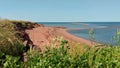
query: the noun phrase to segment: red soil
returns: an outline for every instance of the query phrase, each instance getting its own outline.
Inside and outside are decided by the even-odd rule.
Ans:
[[[26,32],[30,38],[34,45],[35,45],[41,48],[42,49],[46,48],[45,47],[50,45],[52,41],[52,37],[53,38],[63,37],[66,41],[67,40],[71,42],[76,42],[81,44],[85,44],[90,46],[94,46],[92,44],[95,42],[92,42],[83,38],[78,37],[73,35],[69,33],[68,33],[66,28],[54,27],[37,27],[39,28],[34,28],[30,30],[26,30]]]

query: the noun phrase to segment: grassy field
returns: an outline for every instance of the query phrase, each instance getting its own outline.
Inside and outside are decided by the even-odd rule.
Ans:
[[[38,51],[31,48],[30,49],[27,53],[27,62],[23,62],[21,59],[21,54],[23,51],[23,45],[21,39],[15,36],[16,32],[15,27],[17,25],[10,23],[14,21],[5,20],[1,20],[0,23],[0,68],[120,68],[120,46],[102,45],[104,46],[99,47],[99,45],[95,45],[94,47],[89,47],[85,45],[81,44],[73,43],[69,43],[65,40],[63,39],[59,39],[59,43],[60,41],[61,43],[59,47],[55,47],[54,44],[51,44],[52,48],[50,47],[45,47],[48,49],[44,52],[38,52]],[[24,24],[26,23],[24,21],[22,25],[24,29],[25,28],[29,25]]]

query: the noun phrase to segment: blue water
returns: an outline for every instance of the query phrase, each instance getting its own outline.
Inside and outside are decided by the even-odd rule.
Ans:
[[[90,36],[89,32],[91,28],[94,29],[94,34],[93,34],[95,38],[95,41],[102,43],[113,44],[115,44],[114,38],[113,38],[116,34],[117,29],[119,29],[120,27],[120,22],[39,22],[37,23],[44,24],[46,26],[58,26],[67,27],[68,28],[70,33],[79,37],[84,37],[82,38],[89,39],[90,41]]]

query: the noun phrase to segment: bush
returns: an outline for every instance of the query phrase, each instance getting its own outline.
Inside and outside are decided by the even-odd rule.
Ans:
[[[64,40],[62,41],[61,42],[61,46],[58,48],[54,48],[52,49],[48,48],[47,51],[45,51],[41,56],[41,53],[37,52],[38,51],[30,50],[28,53],[28,58],[27,56],[28,62],[27,60],[26,66],[29,68],[40,68],[38,67],[45,68],[49,68],[47,67],[54,68],[116,68],[120,67],[120,61],[119,63],[120,59],[119,57],[120,55],[120,47],[118,46],[106,46],[106,45],[102,47],[98,48],[99,47],[88,48],[90,47],[85,47],[83,52],[82,50],[79,54],[76,54],[76,56],[71,55],[73,54],[69,54],[69,49],[70,51],[69,47],[66,47],[66,44],[69,44]],[[81,53],[82,53],[82,55],[78,55]]]
[[[31,68],[50,68],[48,67],[53,68],[119,68],[120,66],[120,61],[119,63],[120,59],[119,57],[120,55],[120,46],[106,46],[106,45],[102,47],[92,47],[94,48],[84,47],[82,52],[81,50],[80,53],[77,53],[73,52],[77,55],[73,56],[70,52],[69,54],[69,50],[72,48],[67,47],[70,45],[68,45],[67,41],[63,40],[61,42],[61,46],[56,48],[57,47],[55,47],[51,49],[52,48],[47,48],[47,50],[43,53],[37,51],[31,48],[30,49],[27,53],[27,62],[23,62],[19,60],[19,57],[15,57],[8,55],[4,56],[6,57],[5,60],[1,59],[0,60],[1,64],[4,68],[8,67],[11,68],[9,67],[13,68],[11,67],[18,68],[24,68],[22,67]],[[0,56],[5,55],[2,53],[0,53]],[[75,49],[77,48],[72,47]],[[67,44],[68,46],[66,46]]]

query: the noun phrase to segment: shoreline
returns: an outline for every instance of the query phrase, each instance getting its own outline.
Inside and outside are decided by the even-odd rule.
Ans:
[[[35,46],[39,47],[43,49],[47,46],[50,46],[51,42],[52,44],[52,39],[55,38],[63,37],[63,39],[68,40],[66,41],[78,43],[90,46],[91,47],[92,45],[93,47],[96,42],[91,41],[80,37],[78,37],[68,32],[69,29],[65,28],[67,27],[51,27],[45,26],[43,27],[39,27],[28,30],[26,30],[26,32]],[[56,41],[56,45],[59,45],[58,41],[57,43]]]
[[[96,43],[98,42],[91,41],[87,39],[73,35],[74,34],[69,33],[69,29],[65,28],[67,29],[57,29],[60,31],[57,33],[61,33],[59,34],[64,37],[66,39],[72,42],[76,42],[82,44],[84,44],[90,46],[94,46],[95,42]],[[82,30],[82,29],[81,28],[81,30]],[[60,32],[61,31],[63,32]]]

